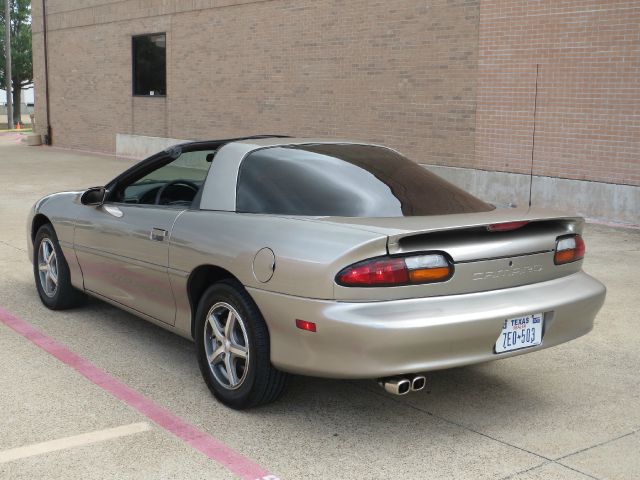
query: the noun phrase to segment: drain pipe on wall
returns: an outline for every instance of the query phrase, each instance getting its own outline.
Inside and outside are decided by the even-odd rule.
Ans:
[[[535,144],[536,126],[537,112],[538,90],[539,64],[536,64],[535,88],[534,99],[533,123],[532,136],[531,160],[530,171],[530,179],[529,200],[528,205],[530,210],[532,204],[532,188],[533,182],[534,160]]]
[[[46,0],[42,0],[42,18],[44,54],[44,65],[45,87],[46,118],[46,133],[44,139],[44,144],[48,145],[52,145],[52,135],[50,123],[50,112],[49,89],[48,55],[47,28]]]
[[[12,73],[11,66],[12,68],[11,49],[11,33],[10,24],[11,17],[10,4],[9,0],[5,0],[5,50],[4,54],[6,59],[5,64],[6,95],[7,115],[7,129],[12,130],[14,125],[13,119],[12,90]]]

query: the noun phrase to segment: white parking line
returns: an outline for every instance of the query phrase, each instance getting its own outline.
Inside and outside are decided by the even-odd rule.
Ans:
[[[185,421],[170,411],[154,402],[90,362],[76,354],[63,345],[39,331],[30,324],[6,311],[0,305],[0,324],[4,324],[23,337],[76,371],[94,384],[123,402],[140,413],[160,427],[176,436],[214,461],[225,467],[237,476],[245,480],[261,479],[266,480],[276,480],[277,477],[249,458],[245,457],[214,437]]]
[[[141,422],[113,428],[76,435],[58,439],[0,451],[0,464],[23,458],[39,455],[55,451],[63,450],[86,445],[121,437],[135,434],[151,430],[151,425],[146,422]]]

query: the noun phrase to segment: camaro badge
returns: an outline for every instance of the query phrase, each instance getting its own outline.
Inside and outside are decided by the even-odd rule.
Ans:
[[[535,265],[531,266],[515,267],[512,268],[502,269],[494,271],[478,272],[473,274],[473,281],[477,280],[494,279],[506,277],[512,277],[525,274],[542,271],[543,269],[542,265]]]

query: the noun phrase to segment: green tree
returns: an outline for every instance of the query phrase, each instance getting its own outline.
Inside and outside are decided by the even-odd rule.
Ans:
[[[23,88],[30,86],[33,82],[32,50],[31,17],[31,0],[5,0],[1,2],[0,15],[0,84],[4,90],[6,84],[5,79],[5,34],[6,22],[4,16],[4,1],[10,1],[11,19],[12,82],[14,112],[14,122],[20,121],[21,116],[21,92]]]

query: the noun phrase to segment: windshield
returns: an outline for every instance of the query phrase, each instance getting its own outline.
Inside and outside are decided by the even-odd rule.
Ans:
[[[340,144],[314,144],[306,145],[265,148],[252,153],[243,160],[240,168],[237,187],[237,211],[249,213],[316,216],[374,217],[424,216],[489,211],[494,207],[480,200],[428,171],[423,167],[386,148],[368,145]]]

